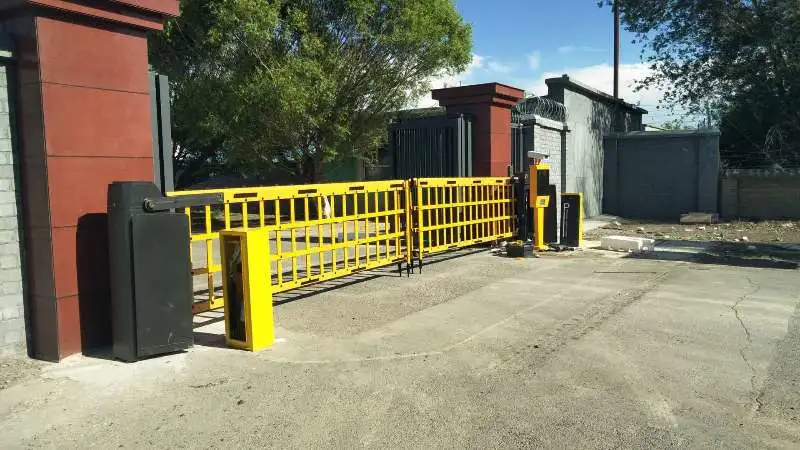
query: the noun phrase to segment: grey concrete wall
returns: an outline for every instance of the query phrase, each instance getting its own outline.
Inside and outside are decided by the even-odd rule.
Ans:
[[[546,80],[548,87],[548,97],[565,104],[567,112],[567,124],[570,130],[566,137],[566,160],[563,164],[566,181],[563,192],[583,192],[584,210],[586,218],[602,214],[603,176],[603,139],[606,134],[615,131],[615,114],[619,116],[619,121],[622,131],[640,131],[642,126],[642,115],[645,111],[623,102],[616,102],[608,95],[565,77]]]
[[[13,134],[8,82],[8,67],[0,60],[0,356],[15,353],[24,353],[26,340],[23,298],[22,269],[19,226],[17,214],[18,208],[17,175],[15,155],[12,138]],[[4,55],[0,46],[0,56]]]
[[[720,214],[725,218],[773,219],[800,219],[800,171],[768,171],[747,170],[743,171],[729,171],[722,175],[720,181]]]
[[[711,131],[691,131],[687,132],[640,132],[609,134],[604,141],[603,212],[629,218],[667,220],[675,220],[682,214],[690,212],[718,212],[718,186],[720,162],[719,153],[719,133]]]

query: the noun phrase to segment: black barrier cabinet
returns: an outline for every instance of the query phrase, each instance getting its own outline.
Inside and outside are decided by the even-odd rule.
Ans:
[[[143,358],[187,349],[193,344],[192,287],[188,216],[170,211],[149,212],[145,210],[146,198],[165,202],[155,184],[146,182],[116,182],[109,186],[108,197],[109,243],[113,344],[113,353],[116,358],[127,361],[135,361]]]
[[[581,194],[562,193],[560,205],[561,209],[561,218],[560,243],[570,247],[579,247],[580,243],[582,230],[581,203]]]

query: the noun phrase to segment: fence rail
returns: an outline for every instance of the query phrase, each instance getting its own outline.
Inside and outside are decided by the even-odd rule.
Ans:
[[[424,257],[432,254],[512,237],[515,231],[515,188],[510,178],[416,178],[418,179],[365,182],[182,191],[168,193],[173,197],[202,194],[222,194],[223,200],[221,204],[185,209],[190,222],[192,269],[193,276],[204,278],[193,308],[195,313],[223,307],[220,250],[220,231],[258,228],[266,234],[269,274],[272,292],[277,293],[371,269],[397,264],[400,271],[404,262],[411,269],[413,257],[421,265]]]

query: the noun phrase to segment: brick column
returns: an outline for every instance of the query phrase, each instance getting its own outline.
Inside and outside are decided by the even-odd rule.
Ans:
[[[147,31],[161,29],[165,18],[179,14],[178,0],[13,0],[0,3],[0,22],[13,37],[18,65],[16,88],[19,124],[26,271],[27,277],[26,295],[33,357],[57,360],[91,346],[110,343],[108,303],[107,235],[105,218],[107,187],[110,182],[120,180],[149,180],[153,178],[152,146],[148,78]]]
[[[511,163],[511,108],[524,97],[524,91],[498,83],[482,84],[432,90],[432,98],[439,101],[440,105],[445,107],[449,113],[461,113],[474,115],[473,176],[507,176],[507,168]]]

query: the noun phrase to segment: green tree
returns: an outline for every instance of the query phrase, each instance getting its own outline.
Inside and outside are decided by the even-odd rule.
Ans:
[[[181,16],[167,24],[166,32],[151,37],[151,62],[156,70],[170,77],[173,84],[173,117],[179,166],[189,169],[185,161],[251,177],[280,167],[309,181],[318,180],[323,161],[340,156],[369,157],[386,135],[386,114],[404,107],[428,89],[427,80],[440,73],[464,70],[471,58],[471,27],[465,24],[450,0],[183,0]]]
[[[685,108],[704,116],[717,116],[723,134],[721,144],[737,165],[751,165],[760,163],[785,164],[800,164],[800,67],[800,2],[796,0],[619,0],[624,25],[644,44],[643,59],[651,63],[654,74],[641,82],[643,86],[658,86],[663,90],[667,103]],[[601,4],[611,5],[612,0],[603,0]],[[709,105],[713,114],[708,114]]]

